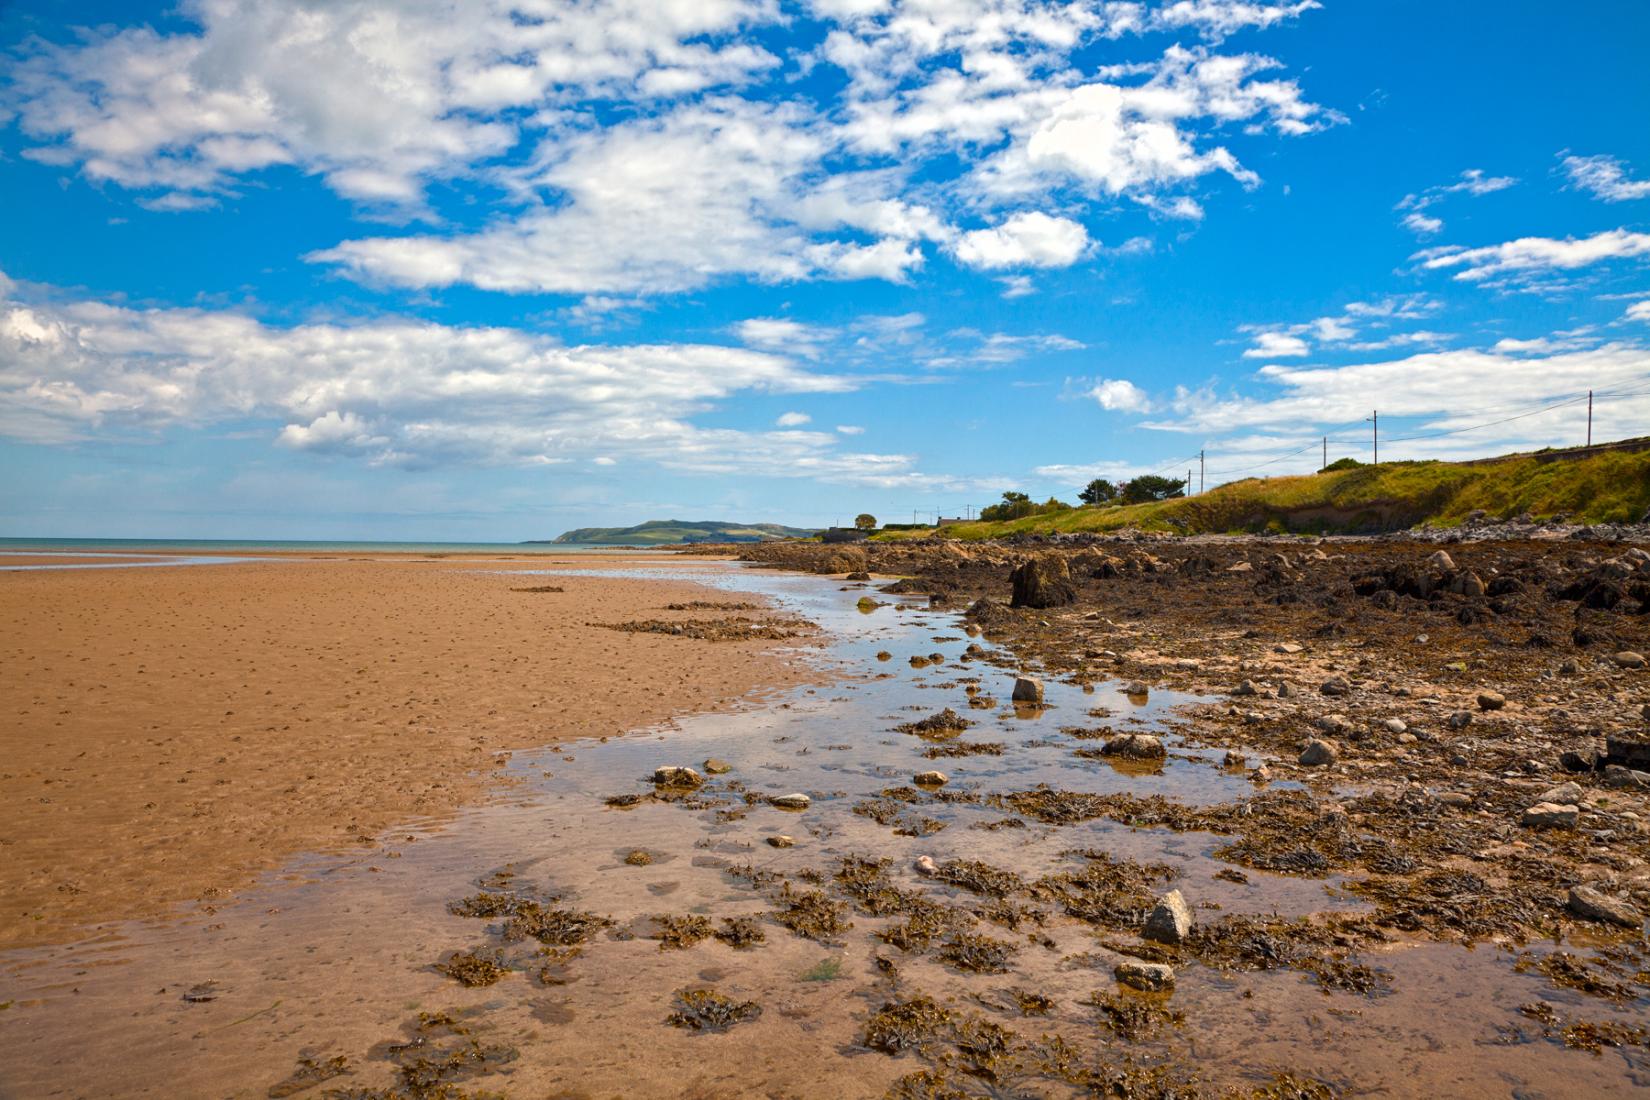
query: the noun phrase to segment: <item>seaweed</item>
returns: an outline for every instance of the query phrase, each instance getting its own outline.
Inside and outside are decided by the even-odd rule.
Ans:
[[[899,724],[895,728],[898,732],[932,740],[948,740],[955,737],[974,724],[971,720],[964,718],[948,707],[921,720]]]
[[[1119,1038],[1130,1041],[1138,1041],[1149,1038],[1167,1026],[1181,1026],[1185,1019],[1183,1012],[1168,1007],[1164,997],[1126,992],[1098,992],[1081,1002],[1096,1009],[1100,1023]]]
[[[531,938],[550,946],[569,947],[584,943],[597,933],[613,924],[611,919],[584,911],[547,908],[536,901],[522,900],[514,909],[502,930],[502,937],[508,942]]]
[[[993,974],[1007,972],[1008,962],[1018,950],[1013,944],[983,936],[967,933],[957,933],[941,945],[939,956],[942,961],[956,969],[969,972]]]
[[[863,1034],[864,1046],[889,1054],[897,1054],[908,1049],[915,1049],[934,1039],[951,1021],[951,1014],[929,997],[920,994],[904,1000],[886,1002],[867,1022]]]
[[[1002,898],[1023,889],[1025,884],[1018,875],[977,860],[957,860],[953,859],[939,865],[932,876],[936,879],[988,897]]]
[[[748,948],[766,941],[765,929],[753,918],[745,916],[722,917],[721,927],[713,933],[716,939],[736,949]]]
[[[307,1055],[299,1058],[296,1068],[292,1074],[268,1089],[266,1095],[273,1100],[278,1100],[295,1095],[324,1082],[349,1073],[347,1060],[342,1054],[321,1060]]]
[[[691,914],[679,915],[657,915],[652,918],[659,928],[657,938],[660,942],[660,950],[687,949],[714,935],[712,924],[708,917]]]
[[[799,936],[820,941],[827,941],[852,927],[852,922],[843,919],[847,906],[832,900],[823,891],[815,890],[797,892],[787,884],[782,889],[779,901],[782,907],[775,912],[775,918],[783,925]]]
[[[676,1009],[667,1017],[666,1022],[674,1026],[701,1032],[722,1032],[739,1023],[755,1019],[761,1015],[762,1008],[753,1001],[738,1001],[710,988],[678,990],[675,996]]]
[[[505,965],[502,950],[477,948],[466,951],[455,952],[436,965],[435,969],[468,987],[483,987],[493,985],[511,972],[510,966]]]

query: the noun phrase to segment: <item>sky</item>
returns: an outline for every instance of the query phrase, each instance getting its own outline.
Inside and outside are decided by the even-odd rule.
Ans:
[[[1071,500],[1089,478],[1192,474],[1194,486],[1316,470],[1326,454],[1369,461],[1376,412],[1383,460],[1472,457],[1585,442],[1590,389],[1595,441],[1650,433],[1650,4],[1631,2],[1277,0],[185,0],[178,4],[0,1],[0,536],[501,540],[549,538],[568,528],[676,517],[828,525],[867,511],[888,522],[963,514],[1014,490]]]

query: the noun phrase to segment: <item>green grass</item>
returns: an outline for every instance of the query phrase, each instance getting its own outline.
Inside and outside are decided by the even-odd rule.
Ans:
[[[1502,520],[1526,512],[1541,519],[1565,512],[1573,522],[1637,522],[1650,506],[1650,453],[1609,452],[1585,458],[1544,462],[1528,456],[1477,465],[1437,462],[1399,462],[1306,476],[1247,480],[1230,483],[1193,497],[1131,506],[1083,507],[1070,511],[998,523],[966,523],[945,527],[944,535],[966,539],[993,538],[1020,532],[1044,533],[1116,530],[1129,527],[1187,533],[1291,532],[1310,533],[1365,533],[1406,528],[1417,524],[1450,525],[1480,509]]]

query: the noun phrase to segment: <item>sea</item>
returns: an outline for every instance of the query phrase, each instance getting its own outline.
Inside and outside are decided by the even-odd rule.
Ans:
[[[125,551],[153,553],[250,553],[284,551],[313,552],[373,552],[443,554],[481,553],[486,554],[564,554],[634,546],[621,543],[521,543],[284,540],[145,539],[97,538],[38,538],[0,537],[0,552],[107,553]]]

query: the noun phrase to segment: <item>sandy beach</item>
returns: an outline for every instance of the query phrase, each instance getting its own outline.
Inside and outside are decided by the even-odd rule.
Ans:
[[[0,798],[8,808],[0,832],[0,945],[12,947],[77,937],[98,922],[160,915],[185,902],[215,903],[294,853],[365,842],[390,823],[439,817],[485,794],[511,750],[616,734],[677,716],[729,705],[756,686],[794,683],[802,670],[770,653],[773,642],[689,644],[668,636],[610,630],[598,624],[657,618],[704,619],[707,613],[661,611],[667,603],[717,597],[702,586],[598,577],[527,577],[491,571],[550,567],[545,561],[348,556],[190,566],[0,572]],[[660,559],[631,553],[578,556],[577,567],[647,566]],[[516,591],[549,583],[563,592]]]

